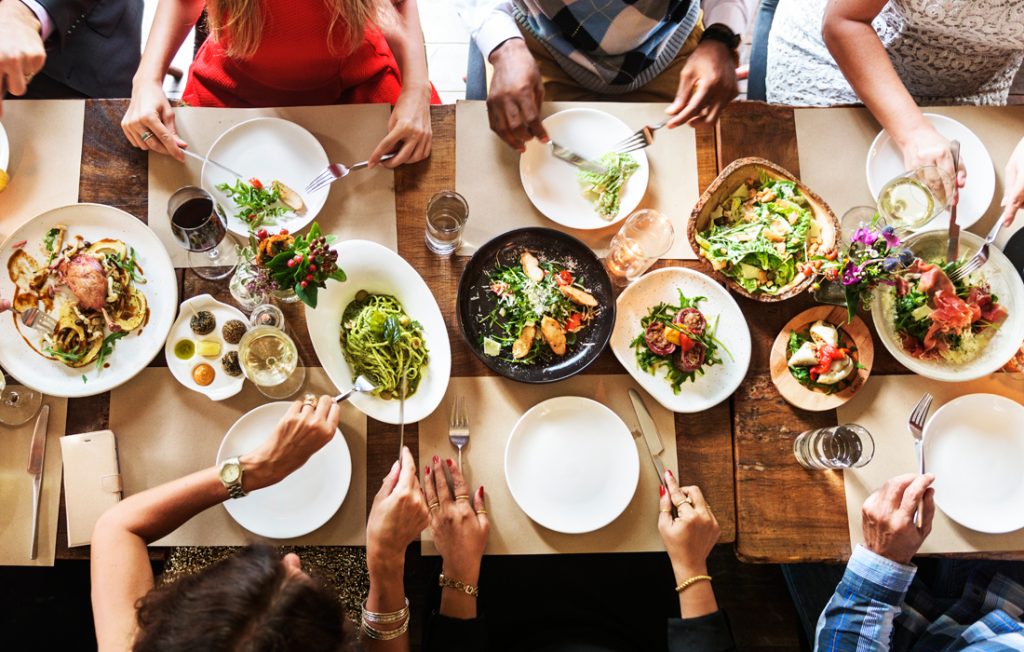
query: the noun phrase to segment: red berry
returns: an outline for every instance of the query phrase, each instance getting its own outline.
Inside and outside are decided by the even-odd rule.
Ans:
[[[311,264],[309,267],[309,271],[312,272],[316,272],[317,268],[316,265]]]
[[[293,268],[295,266],[296,262],[295,260],[290,260],[286,263],[289,268]]]
[[[300,285],[302,288],[306,288],[308,284],[307,281],[301,281]]]
[[[313,281],[314,279],[314,278],[313,274],[308,274],[306,277],[306,281]]]
[[[257,237],[262,240],[268,237],[268,231],[265,229],[260,229],[257,234]]]
[[[281,229],[280,232],[281,235],[288,235],[288,233],[289,233],[287,229]]]

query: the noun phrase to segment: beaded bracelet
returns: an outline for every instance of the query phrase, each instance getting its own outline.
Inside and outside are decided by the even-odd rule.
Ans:
[[[678,585],[675,589],[677,593],[681,593],[695,583],[702,581],[711,581],[712,577],[708,575],[698,575],[687,579]]]
[[[455,579],[447,577],[442,573],[439,576],[439,586],[443,588],[448,588],[465,593],[466,594],[473,597],[478,597],[479,593],[479,589],[476,587]]]

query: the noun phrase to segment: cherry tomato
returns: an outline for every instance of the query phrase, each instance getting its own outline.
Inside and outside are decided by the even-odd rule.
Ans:
[[[574,280],[572,273],[567,270],[561,270],[556,277],[556,281],[558,285],[563,286],[571,285]]]
[[[261,181],[257,178],[253,177],[254,178],[250,178],[249,182],[252,187],[262,190],[264,186]]]
[[[565,330],[570,332],[574,332],[579,329],[582,323],[582,315],[579,313],[572,313],[565,323]]]

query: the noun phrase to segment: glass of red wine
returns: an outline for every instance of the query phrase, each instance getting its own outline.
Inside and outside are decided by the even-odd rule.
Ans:
[[[234,239],[227,234],[224,216],[219,213],[212,197],[202,188],[187,185],[173,193],[168,202],[168,212],[171,232],[179,244],[189,252],[188,257],[189,266],[196,275],[207,280],[221,280],[232,274],[239,261],[239,248]]]

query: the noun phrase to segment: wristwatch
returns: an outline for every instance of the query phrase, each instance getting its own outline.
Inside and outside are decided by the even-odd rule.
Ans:
[[[732,31],[733,30],[723,23],[715,23],[706,27],[699,40],[701,42],[708,40],[714,40],[722,43],[732,50],[737,50],[741,41],[741,36]]]
[[[224,460],[221,465],[219,472],[219,478],[227,490],[231,498],[240,498],[247,495],[242,487],[243,469],[238,456]]]

